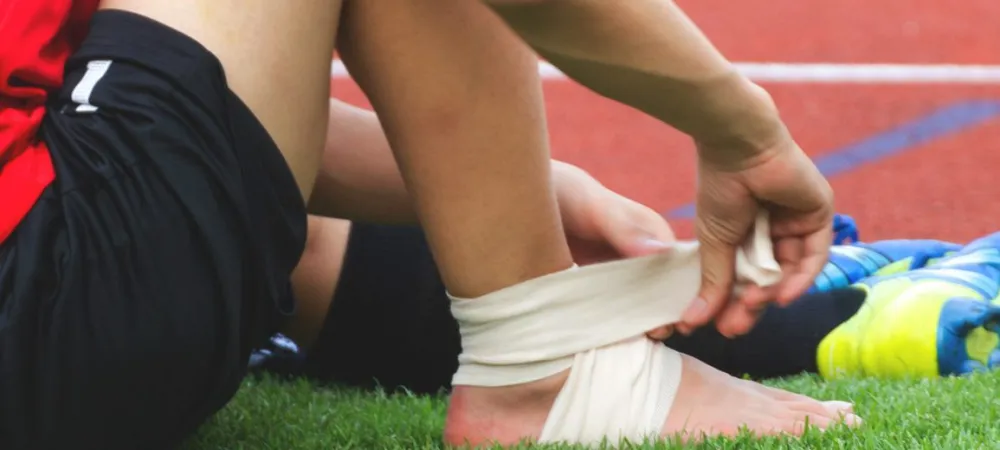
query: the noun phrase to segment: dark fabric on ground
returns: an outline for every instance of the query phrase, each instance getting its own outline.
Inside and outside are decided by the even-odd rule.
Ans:
[[[732,339],[725,338],[712,326],[700,328],[688,336],[674,335],[665,342],[672,348],[695,357],[720,370],[736,376],[746,375],[758,379],[795,375],[805,372],[815,373],[817,369],[815,352],[821,340],[831,331],[856,313],[864,301],[865,295],[863,291],[854,289],[843,289],[826,292],[807,294],[785,308],[773,307],[768,308],[752,330],[745,335]]]
[[[228,402],[240,386],[249,353],[275,332],[282,313],[290,313],[290,277],[305,245],[306,211],[297,187],[279,151],[256,118],[227,87],[220,62],[192,39],[153,21],[122,11],[101,11],[94,16],[89,36],[67,64],[65,87],[54,94],[39,135],[50,148],[57,177],[0,250],[0,441],[4,450],[41,450],[90,449],[121,450],[173,448]],[[70,96],[90,67],[108,67],[83,108]]]
[[[326,325],[313,350],[306,358],[306,374],[318,379],[363,387],[381,386],[390,390],[404,387],[414,392],[429,393],[448,388],[461,348],[457,324],[450,314],[448,298],[421,230],[416,227],[383,226],[355,223],[350,234],[343,270]],[[864,296],[853,289],[806,296],[787,308],[770,308],[750,334],[732,340],[725,338],[709,325],[687,337],[675,336],[667,341],[668,345],[734,375],[761,378],[796,374],[816,370],[815,351],[822,337],[857,311]]]
[[[435,392],[449,385],[451,376],[457,368],[457,356],[461,349],[457,324],[451,315],[445,289],[421,230],[416,227],[385,226],[355,223],[351,230],[342,271],[325,327],[306,359],[305,374],[316,378],[365,387],[374,387],[376,382],[390,390],[402,387],[421,393]]]

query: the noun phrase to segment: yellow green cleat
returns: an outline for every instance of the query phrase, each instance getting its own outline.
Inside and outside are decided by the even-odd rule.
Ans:
[[[888,378],[949,376],[990,369],[1000,365],[1000,324],[1000,233],[994,233],[971,243],[960,250],[943,257],[928,259],[927,265],[911,270],[887,266],[876,275],[854,283],[851,287],[866,291],[866,300],[857,313],[826,336],[817,349],[817,362],[820,375],[826,378],[866,376]]]

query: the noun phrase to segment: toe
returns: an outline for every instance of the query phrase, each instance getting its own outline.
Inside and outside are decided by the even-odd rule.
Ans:
[[[843,401],[820,401],[804,395],[780,389],[770,387],[760,384],[756,384],[758,391],[776,400],[798,404],[808,404],[817,405],[831,411],[834,416],[839,415],[854,413],[854,406],[852,403]]]
[[[807,415],[813,417],[824,417],[830,419],[840,419],[840,417],[849,412],[841,412],[838,408],[831,407],[824,403],[810,399],[806,401],[794,401],[785,403],[788,407],[799,414]]]
[[[789,425],[784,431],[792,434],[796,436],[801,436],[809,429],[816,429],[820,431],[824,431],[830,427],[834,422],[834,419],[823,415],[804,414],[800,416],[792,422]]]
[[[826,401],[822,403],[829,408],[839,412],[840,413],[845,414],[854,413],[854,406],[852,403],[840,401]]]
[[[807,396],[793,392],[777,388],[767,386],[759,383],[755,383],[759,392],[775,400],[793,402],[814,402],[819,403],[819,401]]]

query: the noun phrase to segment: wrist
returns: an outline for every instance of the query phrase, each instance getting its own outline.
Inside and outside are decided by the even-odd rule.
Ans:
[[[779,145],[790,138],[776,105],[768,92],[741,75],[737,75],[715,86],[705,95],[705,104],[711,107],[717,120],[712,120],[711,127],[700,133],[690,135],[695,143],[700,158],[704,160],[715,161],[723,165],[740,165],[742,161],[754,159]]]

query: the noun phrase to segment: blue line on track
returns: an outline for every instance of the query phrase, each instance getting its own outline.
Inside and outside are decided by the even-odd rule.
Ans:
[[[880,132],[861,141],[834,150],[815,159],[815,162],[825,176],[832,177],[855,169],[860,166],[871,163],[902,153],[939,138],[962,131],[987,121],[1000,115],[1000,102],[996,101],[975,100],[955,103],[904,123],[896,127]],[[693,218],[695,213],[695,203],[690,203],[671,210],[664,215],[671,219],[684,219]]]

